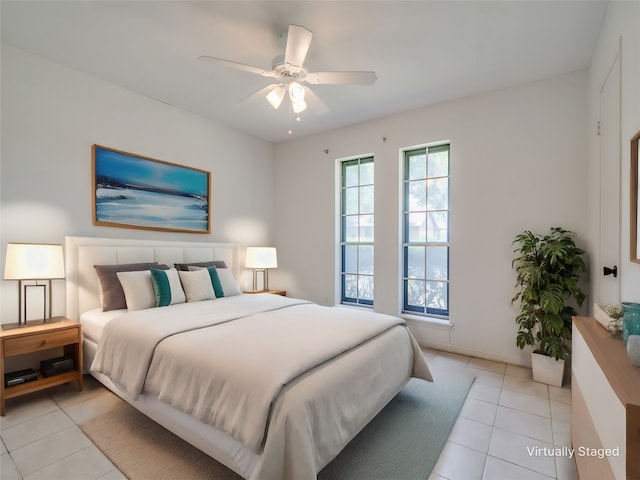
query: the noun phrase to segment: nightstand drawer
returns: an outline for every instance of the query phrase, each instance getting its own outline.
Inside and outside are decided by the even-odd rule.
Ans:
[[[78,342],[79,340],[77,327],[67,329],[23,336],[15,338],[8,338],[4,340],[4,357],[28,353],[35,351],[58,347]]]

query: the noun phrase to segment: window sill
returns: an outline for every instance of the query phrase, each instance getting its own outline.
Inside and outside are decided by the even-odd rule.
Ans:
[[[373,311],[373,305],[358,304],[352,303],[338,303],[334,305],[337,307],[341,307],[351,309],[367,309]]]
[[[426,324],[430,326],[435,326],[451,328],[453,327],[453,325],[448,318],[431,316],[424,316],[414,315],[406,313],[401,313],[400,315],[402,319],[408,320],[412,322]]]

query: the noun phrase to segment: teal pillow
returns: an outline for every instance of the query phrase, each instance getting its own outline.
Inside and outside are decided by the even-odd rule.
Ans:
[[[217,266],[208,266],[207,269],[209,273],[216,298],[220,298],[225,296],[223,288],[217,270]]]
[[[156,307],[168,306],[168,305],[180,303],[184,303],[186,299],[180,280],[179,276],[176,269],[164,270],[150,269],[152,282],[156,300]]]

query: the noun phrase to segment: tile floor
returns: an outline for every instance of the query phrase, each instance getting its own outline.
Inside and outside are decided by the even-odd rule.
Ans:
[[[556,388],[533,382],[530,369],[444,352],[426,349],[424,353],[437,381],[438,375],[454,375],[462,369],[475,373],[476,378],[459,418],[435,467],[428,480],[569,480],[578,478],[574,461],[569,459],[529,455],[528,450],[534,447],[570,446],[571,395],[569,387]],[[28,480],[113,480],[125,478],[80,430],[78,424],[89,418],[107,412],[121,401],[90,377],[85,377],[85,390],[79,393],[73,385],[57,387],[44,392],[7,401],[6,417],[0,417],[0,479],[5,480],[23,479]]]
[[[437,382],[438,375],[455,375],[456,370],[464,369],[475,374],[476,378],[459,417],[429,480],[578,480],[574,459],[529,455],[536,448],[570,446],[571,394],[568,378],[563,389],[533,382],[531,369],[456,354],[426,349],[425,355]]]

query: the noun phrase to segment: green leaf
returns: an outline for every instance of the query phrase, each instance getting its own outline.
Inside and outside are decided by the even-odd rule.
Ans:
[[[549,285],[547,289],[541,292],[540,297],[540,304],[542,309],[553,314],[557,314],[561,311],[564,306],[564,293],[562,287],[559,285],[551,284],[553,285]]]

